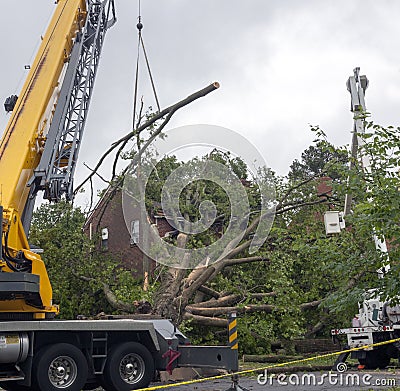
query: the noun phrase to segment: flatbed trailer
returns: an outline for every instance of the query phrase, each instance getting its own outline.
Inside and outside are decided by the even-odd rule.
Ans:
[[[188,344],[188,339],[174,327],[170,321],[163,319],[143,320],[121,319],[109,320],[52,320],[9,322],[0,322],[0,387],[11,390],[53,390],[64,389],[80,391],[83,387],[90,389],[102,385],[108,390],[131,390],[145,387],[154,379],[156,371],[169,371],[177,367],[197,366],[219,368],[229,370],[237,370],[237,351],[225,346],[192,346]]]

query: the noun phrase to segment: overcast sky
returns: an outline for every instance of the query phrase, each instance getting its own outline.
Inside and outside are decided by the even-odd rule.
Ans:
[[[400,125],[400,2],[395,0],[201,0],[142,0],[143,36],[161,104],[163,108],[216,81],[221,82],[221,88],[178,112],[170,127],[202,123],[224,126],[240,133],[257,146],[270,167],[280,174],[286,174],[292,161],[312,143],[313,137],[308,124],[320,125],[334,144],[349,144],[353,118],[350,112],[350,96],[344,83],[357,65],[371,82],[366,94],[367,108],[377,123],[384,125]],[[82,163],[92,166],[112,142],[131,130],[132,104],[137,38],[138,0],[115,0],[118,22],[107,34],[88,118],[76,179],[77,184],[88,174]],[[24,65],[30,64],[55,7],[52,0],[1,0],[2,12],[1,34],[0,97],[2,101],[11,94],[18,94],[25,76]],[[146,106],[154,104],[143,65],[141,69],[140,92],[144,97]],[[1,130],[5,128],[8,117],[1,110],[0,119]],[[103,174],[111,172],[107,166]]]

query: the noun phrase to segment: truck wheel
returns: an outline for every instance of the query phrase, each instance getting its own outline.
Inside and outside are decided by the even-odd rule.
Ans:
[[[150,352],[141,344],[134,342],[128,342],[113,347],[108,354],[108,358],[105,365],[103,379],[103,387],[108,391],[127,391],[135,389],[144,388],[148,386],[152,380],[155,372],[154,360]]]
[[[388,356],[384,353],[382,353],[380,357],[379,363],[378,364],[378,368],[381,369],[385,369],[390,363],[390,357]]]
[[[363,366],[364,364],[366,369],[378,369],[376,368],[382,369],[386,368],[389,364],[390,362],[390,358],[383,349],[379,349],[375,350],[366,352],[366,358],[364,359],[359,359],[359,363]]]
[[[366,359],[364,358],[359,358],[358,360],[360,365],[364,366],[365,367],[367,366]]]
[[[81,351],[73,345],[65,343],[59,343],[59,344],[48,346],[41,349],[35,356],[33,369],[34,383],[39,390],[54,391],[59,390],[80,391],[84,385],[86,381],[88,373],[88,365],[85,357]]]

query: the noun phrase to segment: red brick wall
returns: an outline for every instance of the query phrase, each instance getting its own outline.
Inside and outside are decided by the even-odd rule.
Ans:
[[[108,233],[107,250],[103,250],[114,257],[115,261],[130,270],[134,271],[137,276],[143,276],[143,252],[135,245],[131,245],[131,236],[124,219],[122,204],[122,194],[119,190],[106,205],[107,193],[101,200],[94,211],[89,217],[84,228],[85,233],[89,236],[92,230],[92,237],[97,237],[99,242],[99,248],[101,248],[101,232],[103,228],[108,228]],[[161,237],[167,232],[173,230],[165,218],[158,218],[156,223]],[[156,266],[154,261],[151,270]],[[136,212],[139,220],[139,211]]]
[[[318,179],[317,186],[317,190],[318,196],[329,195],[331,195],[332,189],[332,179],[329,177],[322,177]]]

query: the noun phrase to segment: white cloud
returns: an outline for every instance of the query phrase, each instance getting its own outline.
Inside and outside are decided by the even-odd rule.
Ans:
[[[179,111],[170,126],[198,123],[209,123],[224,126],[240,132],[259,148],[272,168],[281,173],[286,173],[293,159],[297,158],[313,139],[308,124],[319,124],[335,143],[349,143],[353,117],[349,110],[351,100],[344,84],[356,65],[370,78],[370,86],[367,92],[367,106],[376,121],[385,124],[399,124],[397,113],[400,101],[400,25],[398,21],[400,3],[394,0],[379,1],[309,0],[302,1],[226,0],[204,0],[200,2],[142,0],[143,34],[158,92],[163,106],[173,103],[214,81],[221,81],[221,89]],[[118,17],[118,21],[106,38],[85,135],[76,182],[80,181],[87,172],[81,165],[84,161],[93,166],[100,154],[116,139],[128,131],[131,126],[133,85],[137,38],[137,2],[130,0],[115,0]],[[2,12],[9,17],[0,25],[2,59],[0,76],[1,98],[17,92],[16,87],[23,72],[23,67],[39,39],[53,7],[48,0],[16,0],[2,5]],[[154,104],[145,69],[142,62],[140,87],[148,105]],[[5,114],[0,115],[0,125],[5,126]],[[108,166],[103,173],[111,172]]]

